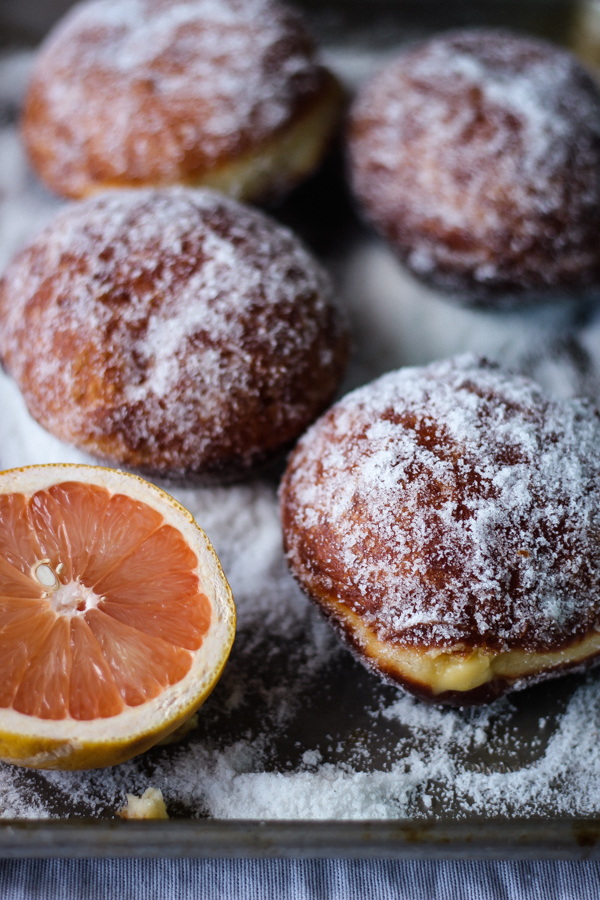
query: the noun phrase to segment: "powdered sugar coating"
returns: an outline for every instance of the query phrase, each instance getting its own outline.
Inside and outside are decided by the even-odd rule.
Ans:
[[[52,188],[72,196],[83,196],[93,184],[161,184],[188,179],[263,143],[291,121],[321,91],[328,75],[316,61],[314,47],[300,17],[274,0],[88,0],[77,5],[47,39],[35,66],[24,113],[24,135],[33,163]]]
[[[320,267],[291,233],[260,213],[212,192],[176,188],[159,191],[111,192],[66,208],[9,266],[0,285],[0,350],[4,363],[22,389],[32,415],[55,435],[96,455],[152,471],[227,474],[246,469],[292,441],[328,403],[336,389],[346,360],[346,334],[331,300],[330,284]]]
[[[498,31],[458,31],[426,41],[397,58],[365,87],[354,106],[349,138],[354,188],[373,222],[395,246],[414,272],[446,288],[471,291],[478,300],[493,295],[598,288],[600,253],[596,237],[600,220],[600,93],[590,77],[570,54],[543,42]]]
[[[281,489],[282,514],[289,565],[303,587],[317,600],[330,593],[359,615],[381,639],[396,645],[453,648],[462,645],[504,650],[520,647],[539,650],[560,647],[600,626],[600,416],[587,401],[549,401],[532,381],[505,373],[493,365],[468,355],[418,368],[406,368],[387,375],[345,397],[308,431],[293,454]]]

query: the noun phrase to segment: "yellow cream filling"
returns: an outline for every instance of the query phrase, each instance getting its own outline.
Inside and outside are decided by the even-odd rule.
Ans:
[[[600,633],[596,632],[561,650],[541,652],[517,649],[500,652],[458,645],[452,650],[429,650],[394,646],[384,643],[367,627],[359,616],[331,597],[326,602],[335,612],[338,619],[348,624],[364,652],[384,668],[402,678],[425,686],[435,694],[451,691],[469,691],[498,677],[513,681],[531,675],[549,671],[562,666],[579,662],[600,652]]]

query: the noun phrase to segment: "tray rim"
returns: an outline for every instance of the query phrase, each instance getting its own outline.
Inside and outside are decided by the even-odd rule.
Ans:
[[[562,817],[554,819],[541,817],[492,819],[481,817],[472,817],[461,820],[411,819],[387,820],[283,820],[209,819],[158,821],[126,821],[118,819],[6,820],[0,823],[0,858],[254,858],[301,858],[473,860],[523,860],[546,859],[581,861],[600,861],[600,818]]]

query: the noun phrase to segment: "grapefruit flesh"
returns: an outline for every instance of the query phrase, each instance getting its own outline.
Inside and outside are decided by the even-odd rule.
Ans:
[[[134,495],[114,490],[114,486],[82,480],[81,471],[89,467],[78,467],[77,478],[62,480],[31,492],[12,490],[0,494],[0,718],[5,710],[47,722],[46,734],[52,737],[52,723],[61,723],[74,744],[86,743],[76,725],[126,717],[135,732],[135,709],[169,696],[155,717],[156,741],[181,723],[182,712],[173,722],[167,721],[179,684],[187,685],[202,656],[202,646],[216,617],[214,601],[209,600],[199,576],[199,559],[187,532],[170,513],[166,516],[154,503],[144,503],[138,477],[115,472],[111,479],[136,479]],[[234,636],[230,626],[214,678],[216,682]],[[184,707],[188,716],[202,701],[212,685]],[[98,733],[108,749],[112,744],[109,727]],[[18,759],[0,748],[0,756],[27,765],[37,763]],[[177,503],[150,484],[147,488],[162,495],[176,508]],[[123,743],[123,728],[119,726],[119,742]],[[206,681],[206,665],[201,673]]]

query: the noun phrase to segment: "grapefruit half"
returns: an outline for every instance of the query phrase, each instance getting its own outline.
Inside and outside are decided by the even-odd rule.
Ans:
[[[205,700],[216,683],[227,660],[235,633],[235,609],[230,589],[212,545],[189,512],[164,491],[135,475],[99,467],[61,464],[15,469],[0,473],[0,759],[30,768],[92,768],[117,764],[145,750],[179,727]]]

